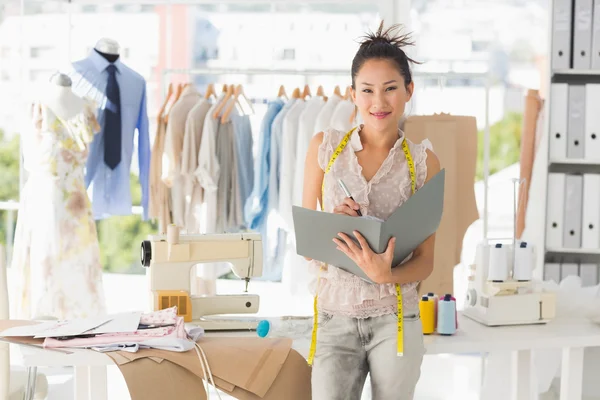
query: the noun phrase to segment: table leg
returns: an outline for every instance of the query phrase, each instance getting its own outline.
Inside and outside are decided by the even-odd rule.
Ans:
[[[582,399],[582,392],[584,357],[584,348],[564,348],[562,352],[561,379],[560,392],[560,400]]]
[[[103,366],[97,366],[93,367],[90,367],[89,375],[90,389],[90,400],[107,400],[107,367]]]
[[[27,380],[24,397],[25,400],[33,400],[35,395],[36,388],[37,374],[37,366],[31,366],[27,368]]]
[[[511,381],[512,381],[511,400],[531,400],[535,399],[533,394],[531,366],[532,364],[531,350],[521,350],[512,352]]]
[[[90,400],[90,367],[86,366],[75,366],[74,369],[74,389],[75,399],[80,400]]]

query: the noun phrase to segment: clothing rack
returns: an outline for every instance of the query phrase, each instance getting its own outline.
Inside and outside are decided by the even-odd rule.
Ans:
[[[438,79],[441,85],[444,80],[451,79],[476,79],[485,82],[485,115],[484,138],[484,158],[483,162],[484,184],[483,229],[483,239],[488,238],[488,189],[490,146],[490,115],[489,111],[490,105],[490,95],[492,80],[492,75],[488,72],[473,73],[469,72],[439,72],[413,71],[413,78],[434,79]],[[228,68],[167,68],[162,70],[161,79],[161,86],[164,96],[167,92],[168,82],[168,76],[173,74],[192,75],[297,75],[304,76],[306,85],[306,78],[310,76],[350,76],[350,70],[342,69],[254,69]],[[252,98],[252,102],[264,102],[269,99],[262,99]]]

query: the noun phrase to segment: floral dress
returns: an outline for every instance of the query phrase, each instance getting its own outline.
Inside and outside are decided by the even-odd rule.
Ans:
[[[84,169],[88,153],[88,146],[93,138],[93,132],[99,130],[91,104],[87,104],[81,113],[65,121],[56,116],[48,107],[35,103],[32,111],[34,126],[33,132],[23,136],[24,164],[28,177],[20,196],[20,205],[13,252],[12,267],[17,279],[12,298],[13,318],[28,319],[43,316],[50,316],[62,319],[80,318],[102,314],[105,310],[102,270],[97,232],[84,182]]]

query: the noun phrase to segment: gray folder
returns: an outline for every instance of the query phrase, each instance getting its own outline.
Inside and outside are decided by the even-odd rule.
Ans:
[[[375,253],[382,253],[386,250],[389,239],[395,236],[396,242],[392,266],[397,266],[417,247],[437,230],[441,220],[443,208],[445,177],[445,169],[442,169],[411,197],[399,207],[383,222],[377,220],[312,210],[295,206],[293,208],[293,215],[297,254],[335,266],[354,274],[367,281],[372,282],[363,271],[352,260],[339,250],[333,240],[341,231],[356,240],[352,232],[356,230],[362,234]]]
[[[551,66],[552,70],[563,69],[569,69],[571,65],[571,48],[572,0],[554,0],[552,3],[553,7],[552,34],[552,45]]]
[[[593,11],[592,34],[592,46],[591,69],[600,69],[600,0],[594,0]]]
[[[573,54],[573,68],[578,69],[589,70],[591,67],[591,56],[592,38],[593,0],[575,0],[574,15],[574,31]]]
[[[565,201],[564,205],[565,209],[564,217],[563,246],[566,248],[581,248],[581,239],[582,217],[583,201],[582,197],[583,193],[583,175],[567,174],[565,182]]]
[[[580,264],[580,274],[582,285],[583,287],[587,287],[596,286],[599,282],[599,275],[598,277],[599,271],[598,264],[588,263]]]
[[[566,277],[571,276],[579,276],[579,264],[575,263],[561,263],[561,281],[565,279]]]
[[[585,145],[585,109],[586,89],[585,85],[569,85],[569,100],[567,146],[567,158],[583,159],[585,154],[584,143]]]
[[[548,281],[553,280],[557,283],[561,283],[561,271],[560,264],[558,263],[545,263],[544,268],[544,275],[543,277],[544,281]]]

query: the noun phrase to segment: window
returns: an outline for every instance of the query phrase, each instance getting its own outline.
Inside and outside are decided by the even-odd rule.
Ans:
[[[97,11],[97,6],[95,5],[85,4],[87,5],[82,5],[81,10],[82,13],[93,13]]]
[[[54,55],[55,51],[55,47],[47,46],[40,46],[38,47],[31,47],[30,50],[30,57],[34,59],[46,59],[48,62]]]
[[[41,70],[30,70],[29,73],[29,79],[31,82],[35,82],[48,81],[49,79],[52,75],[53,74],[53,70],[45,69]]]
[[[282,53],[282,60],[294,60],[295,58],[295,49],[284,49]]]

